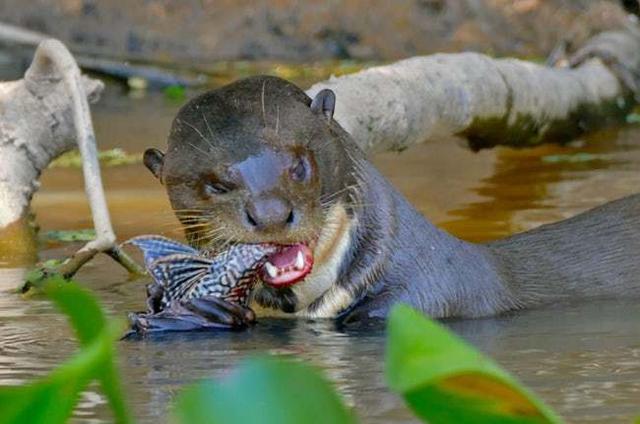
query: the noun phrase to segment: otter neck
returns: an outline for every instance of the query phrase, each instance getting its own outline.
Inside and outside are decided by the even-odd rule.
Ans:
[[[355,163],[358,171],[358,201],[353,211],[349,248],[343,255],[335,281],[325,293],[306,308],[304,315],[315,317],[328,317],[346,314],[356,309],[366,310],[368,315],[384,317],[392,303],[399,301],[411,304],[435,317],[456,315],[475,316],[488,315],[515,307],[517,303],[502,281],[494,254],[485,247],[460,240],[439,229],[429,222],[365,159]]]

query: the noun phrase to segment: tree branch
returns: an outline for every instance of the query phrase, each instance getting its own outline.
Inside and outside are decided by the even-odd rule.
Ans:
[[[75,131],[75,138],[83,160],[83,170],[85,185],[85,189],[89,202],[96,234],[96,239],[87,243],[82,250],[89,251],[105,251],[115,245],[115,236],[111,223],[103,188],[97,154],[96,142],[88,102],[81,80],[81,73],[72,56],[63,44],[56,40],[46,40],[40,44],[36,52],[31,66],[25,76],[26,80],[32,83],[50,79],[57,74],[61,77],[68,93],[71,97],[71,107]]]
[[[97,238],[87,243],[58,269],[66,278],[70,277],[85,263],[99,252],[107,252],[131,273],[140,270],[131,259],[117,248],[104,193],[98,160],[96,144],[87,97],[94,96],[102,90],[102,82],[83,78],[72,56],[63,44],[56,40],[46,40],[40,44],[23,80],[0,85],[0,96],[3,112],[0,118],[0,198],[9,200],[0,203],[0,229],[22,217],[27,211],[30,199],[37,187],[39,174],[54,157],[73,147],[75,140],[82,156],[85,187],[91,210]]]

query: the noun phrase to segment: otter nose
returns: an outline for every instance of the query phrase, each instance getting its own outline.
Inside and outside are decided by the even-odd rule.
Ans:
[[[263,231],[266,230],[276,230],[285,228],[294,224],[296,217],[290,202],[280,198],[263,198],[248,203],[245,209],[246,223],[249,228]]]

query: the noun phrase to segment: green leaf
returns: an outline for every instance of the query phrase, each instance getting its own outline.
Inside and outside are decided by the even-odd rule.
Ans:
[[[111,360],[105,362],[103,366],[99,371],[97,378],[100,382],[103,391],[108,400],[116,422],[124,424],[133,422],[130,416],[124,397],[119,372],[116,365],[115,358],[115,348],[112,341],[109,346],[110,350]],[[122,327],[117,325],[115,334],[119,335],[122,334]]]
[[[112,342],[112,337],[105,339],[100,339],[84,349],[68,361],[43,378],[24,386],[14,387],[0,387],[0,415],[3,423],[65,423],[71,415],[83,388],[87,386],[96,372],[105,361],[109,359],[109,347]]]
[[[428,319],[418,312],[404,305],[397,305],[389,316],[386,361],[386,371],[389,384],[393,390],[401,394],[418,416],[432,424],[445,423],[562,423],[561,419],[511,376],[492,361],[437,323]]]
[[[257,422],[264,424],[273,424],[354,423],[355,419],[328,382],[316,370],[303,363],[271,357],[260,357],[245,361],[226,378],[219,381],[204,381],[184,391],[177,400],[175,412],[178,422],[193,424],[202,423],[241,424]]]
[[[116,355],[113,342],[121,332],[121,325],[112,324],[110,329],[107,320],[96,298],[87,291],[74,284],[70,283],[58,276],[49,281],[45,288],[45,292],[69,318],[80,342],[84,346],[102,336],[105,343],[105,357],[103,363],[95,370],[94,377],[100,381],[102,389],[109,400],[111,407],[118,422],[130,422],[126,409],[126,405],[122,396],[122,390],[119,375],[115,365],[115,359]]]
[[[142,155],[129,153],[120,148],[115,148],[107,150],[98,151],[98,159],[101,165],[106,167],[115,166],[135,164],[142,162]],[[82,168],[82,157],[78,150],[72,150],[55,159],[49,166],[55,168]]]
[[[593,154],[585,152],[577,152],[579,153],[567,154],[548,155],[541,158],[542,162],[551,164],[560,163],[584,163],[596,161],[606,161],[607,157],[603,155]]]
[[[119,376],[115,367],[115,354],[114,343],[121,331],[121,326],[108,322],[96,299],[87,291],[75,284],[56,276],[46,281],[43,286],[44,291],[62,312],[66,313],[80,342],[81,348],[72,358],[42,378],[22,386],[14,387],[0,387],[0,415],[3,423],[43,423],[52,424],[65,423],[71,415],[81,393],[90,382],[97,379],[110,402],[116,422],[121,423],[131,422],[124,403]]]
[[[72,373],[68,370],[63,374],[63,378],[47,379],[25,386],[14,388],[0,387],[0,413],[4,423],[65,423],[71,415],[76,404],[81,390],[89,381],[81,378],[85,374],[80,369],[78,373]]]
[[[631,113],[626,116],[626,122],[629,124],[640,124],[640,114],[636,113]]]
[[[167,99],[173,101],[178,101],[183,102],[186,97],[186,92],[185,87],[178,85],[172,85],[164,88],[164,94]]]
[[[47,281],[44,287],[44,292],[69,319],[82,346],[86,346],[104,333],[107,321],[105,316],[96,298],[87,291],[75,284],[69,282],[60,276],[54,276]]]
[[[67,242],[87,241],[91,241],[95,239],[96,235],[94,229],[81,229],[79,230],[57,230],[47,231],[42,234],[42,237],[46,240],[50,241]]]

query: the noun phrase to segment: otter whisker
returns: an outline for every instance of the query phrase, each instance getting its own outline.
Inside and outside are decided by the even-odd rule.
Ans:
[[[207,229],[205,228],[209,225],[207,224],[196,224],[194,225],[183,225],[182,227],[185,231],[190,230]]]
[[[170,230],[188,229],[188,227],[182,224],[174,222],[166,222],[157,224],[162,230],[172,229]]]
[[[324,195],[320,196],[320,203],[325,203],[329,202],[337,197],[342,194],[357,187],[357,184],[353,184],[344,187],[341,189],[331,193]]]
[[[192,212],[179,212],[181,213],[176,213],[176,216],[180,218],[204,218],[206,215],[204,213],[200,212],[196,213]]]
[[[187,143],[196,150],[197,150],[207,156],[210,156],[211,152],[205,151],[196,146],[192,143]]]
[[[202,212],[206,209],[195,207],[197,208],[181,208],[173,209],[173,212]]]
[[[321,199],[328,198],[342,193],[353,187],[353,185],[349,185],[337,190],[330,193],[324,194],[320,196]]]
[[[201,213],[203,211],[176,211],[170,210],[166,211],[154,210],[148,212],[148,215],[153,216],[182,216],[182,214],[190,213],[193,214],[197,213]]]
[[[202,116],[204,120],[208,130],[211,137],[211,140],[206,140],[204,141],[208,141],[209,146],[214,150],[216,150],[216,146],[213,143],[213,139],[214,141],[215,137],[211,128],[209,124],[205,114],[202,111]]]
[[[213,140],[214,136],[214,135],[212,130],[209,124],[205,114],[206,113],[202,112],[202,116],[205,123],[209,132],[209,134]]]
[[[194,126],[188,122],[186,121],[181,121],[195,131],[200,137],[203,140],[210,146],[213,147],[210,140],[209,140],[202,134],[200,130],[199,130]],[[191,146],[210,157],[211,152],[205,152],[201,149],[197,148],[197,147],[190,143],[189,143]]]
[[[198,245],[205,240],[209,245],[216,243],[223,238],[225,230],[226,230],[226,226],[222,225],[224,226],[219,226],[214,228],[212,227],[208,228],[207,230],[200,233],[198,237],[189,237],[190,243]]]
[[[195,215],[191,215],[183,214],[176,217],[182,219],[180,220],[193,221],[207,221],[206,216],[205,216],[201,214]]]
[[[265,96],[266,81],[263,81],[261,93],[261,101],[262,111],[263,125],[266,129],[267,126],[266,119]]]

